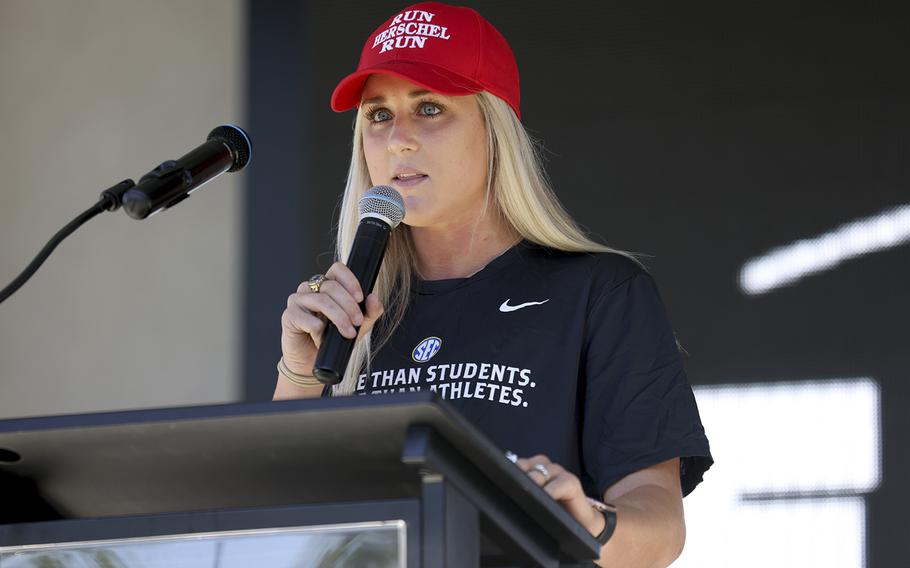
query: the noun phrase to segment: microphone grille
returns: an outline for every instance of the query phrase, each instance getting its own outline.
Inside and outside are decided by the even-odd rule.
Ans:
[[[236,125],[225,124],[217,127],[209,133],[207,140],[217,139],[223,141],[230,149],[233,159],[232,166],[226,171],[231,172],[239,171],[244,168],[249,162],[251,158],[251,142],[248,134],[242,129]]]
[[[401,222],[405,215],[405,211],[403,199],[395,189],[386,185],[381,185],[370,188],[359,201],[359,210],[361,219],[366,216],[379,217],[388,222],[393,229]]]

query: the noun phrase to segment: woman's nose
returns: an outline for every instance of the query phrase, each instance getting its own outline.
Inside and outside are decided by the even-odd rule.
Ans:
[[[396,154],[411,151],[416,151],[419,147],[416,126],[409,117],[394,119],[394,123],[389,131],[388,144],[388,149],[390,153]]]

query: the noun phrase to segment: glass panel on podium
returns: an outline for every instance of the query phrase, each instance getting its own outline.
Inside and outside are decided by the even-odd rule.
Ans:
[[[368,566],[372,568],[404,568],[406,564],[406,523],[399,520],[331,525],[201,533],[113,540],[4,547],[0,548],[0,568],[38,568],[62,566],[77,568],[196,568],[202,566],[214,568],[294,568],[302,566],[325,568],[345,566]]]

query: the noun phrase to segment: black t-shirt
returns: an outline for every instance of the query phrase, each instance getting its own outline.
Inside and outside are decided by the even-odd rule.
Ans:
[[[684,495],[694,489],[713,460],[670,324],[653,278],[629,258],[613,253],[568,253],[544,248],[525,241],[513,247],[470,278],[434,281],[418,281],[406,316],[388,343],[375,355],[368,373],[362,373],[356,386],[356,394],[433,390],[446,399],[498,446],[526,458],[541,453],[580,476],[587,494],[600,499],[607,488],[628,474],[674,457],[682,457],[681,479]]]

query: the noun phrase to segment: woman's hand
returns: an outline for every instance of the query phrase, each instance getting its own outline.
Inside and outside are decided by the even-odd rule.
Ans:
[[[600,557],[595,563],[600,566],[622,566],[626,568],[652,568],[669,566],[681,553],[685,540],[685,528],[680,481],[680,459],[673,458],[627,475],[606,490],[604,500],[617,508],[618,522],[610,539],[601,549]],[[543,455],[538,455],[528,459],[518,459],[515,463],[556,500],[583,526],[594,536],[599,535],[604,529],[606,522],[602,514],[589,504],[577,477]]]
[[[606,522],[602,513],[598,512],[589,502],[584,492],[579,478],[558,464],[551,462],[546,455],[537,455],[530,458],[517,460],[516,464],[524,471],[554,499],[562,505],[578,522],[594,536],[599,535],[605,527]]]
[[[383,312],[383,308],[375,294],[370,294],[365,301],[366,315],[362,312],[359,304],[363,299],[363,292],[354,274],[342,262],[335,262],[328,271],[318,293],[314,293],[307,282],[301,283],[296,292],[288,296],[287,307],[281,317],[282,330],[281,343],[284,362],[291,371],[303,375],[312,375],[316,355],[328,321],[332,322],[343,336],[349,338],[360,337],[369,332]]]

